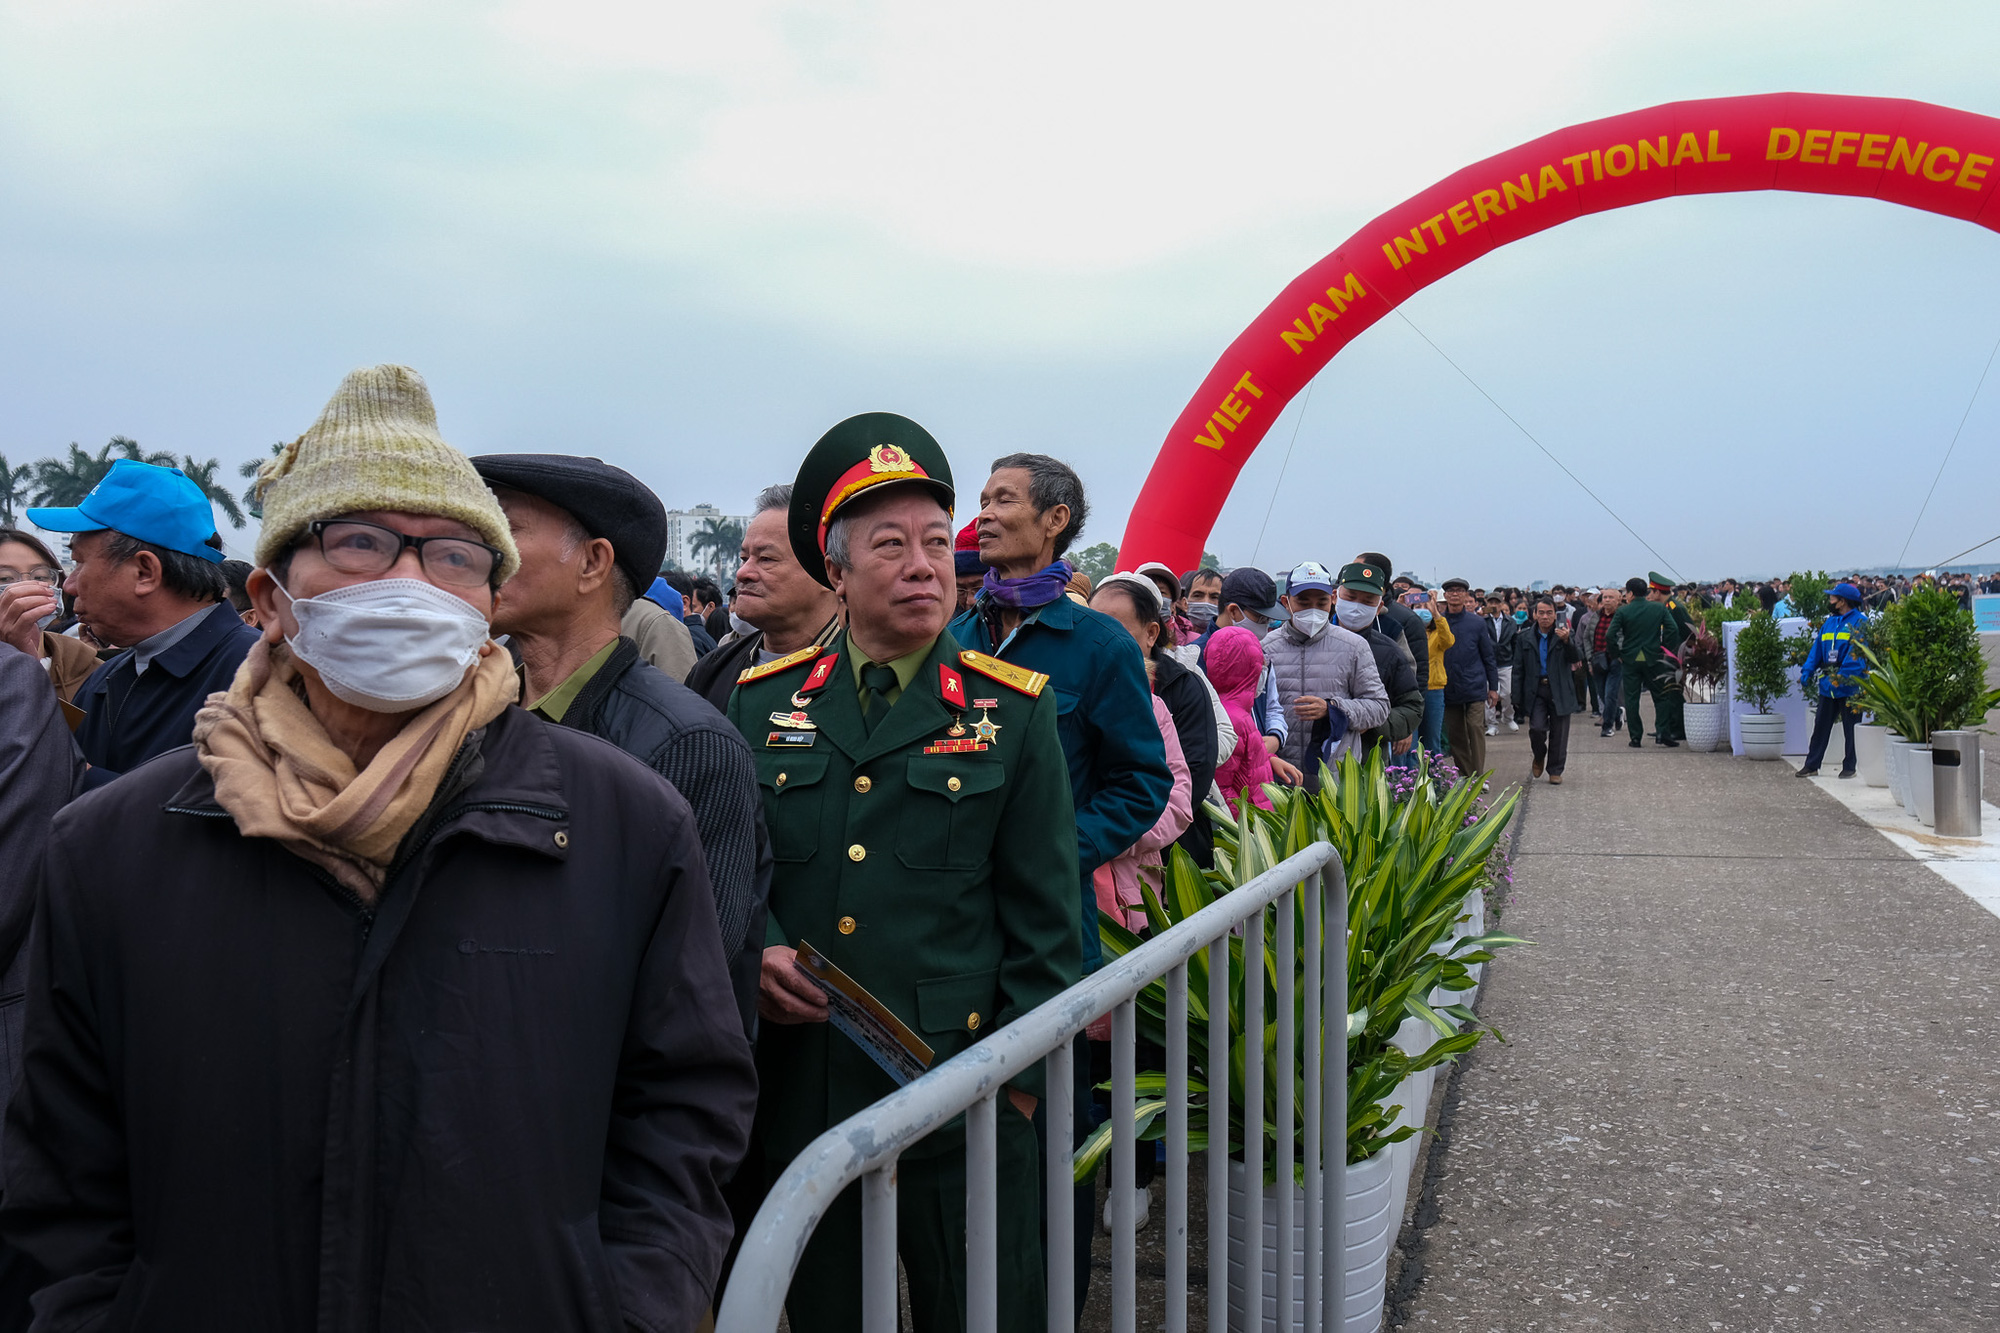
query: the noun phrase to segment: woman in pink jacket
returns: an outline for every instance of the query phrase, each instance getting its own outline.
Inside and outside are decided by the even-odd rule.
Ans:
[[[1268,750],[1260,743],[1261,734],[1251,711],[1253,698],[1263,678],[1264,656],[1256,635],[1239,625],[1216,631],[1207,641],[1206,672],[1239,736],[1249,738],[1239,743],[1227,761],[1217,767],[1215,781],[1224,798],[1235,808],[1246,790],[1257,808],[1273,808],[1262,787],[1274,781]]]

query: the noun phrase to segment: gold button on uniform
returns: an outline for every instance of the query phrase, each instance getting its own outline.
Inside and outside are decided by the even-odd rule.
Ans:
[[[872,783],[870,778],[866,776],[860,776],[855,779],[854,786],[854,790],[859,793],[866,793],[871,790]]]
[[[788,779],[788,774],[784,773],[780,773],[775,780],[775,786],[781,788],[785,785]]]
[[[850,935],[854,933],[857,927],[855,919],[850,916],[844,916],[837,922],[837,928],[842,935]]]
[[[949,778],[947,784],[948,790],[955,792],[960,790],[961,786],[961,781],[958,777],[954,776]]]
[[[866,850],[861,844],[853,844],[848,850],[848,855],[851,861],[859,863],[866,858]]]
[[[967,1029],[971,1031],[977,1031],[981,1022],[980,1016],[976,1011],[968,1016],[966,1023]]]

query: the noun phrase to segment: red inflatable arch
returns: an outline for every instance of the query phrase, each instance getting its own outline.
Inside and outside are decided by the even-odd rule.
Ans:
[[[1671,196],[1766,189],[1871,197],[2000,229],[1995,163],[2000,156],[2000,120],[1914,101],[1829,95],[1779,94],[1672,103],[1570,127],[1472,165],[1381,215],[1292,282],[1231,344],[1176,420],[1133,507],[1120,550],[1121,569],[1158,559],[1179,570],[1193,567],[1240,470],[1287,402],[1343,347],[1413,293],[1500,246],[1580,216]]]

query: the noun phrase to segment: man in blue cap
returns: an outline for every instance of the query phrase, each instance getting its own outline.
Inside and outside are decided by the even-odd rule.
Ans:
[[[64,584],[77,615],[99,642],[127,649],[91,675],[73,699],[86,715],[77,728],[77,741],[90,768],[85,786],[100,786],[162,753],[191,743],[195,715],[210,693],[226,690],[259,633],[243,623],[228,599],[221,546],[207,495],[180,471],[121,459],[75,508],[29,508],[27,518],[44,530],[74,534],[69,549],[75,565]]]
[[[1839,778],[1854,778],[1857,765],[1854,730],[1860,712],[1855,703],[1869,666],[1860,649],[1868,636],[1868,618],[1860,609],[1862,595],[1854,583],[1842,581],[1827,593],[1832,612],[1821,625],[1801,671],[1802,692],[1817,701],[1813,733],[1805,762],[1798,772],[1799,777],[1817,776],[1829,744],[1834,721],[1842,723],[1845,750]],[[1813,690],[1814,675],[1818,675],[1817,690]]]

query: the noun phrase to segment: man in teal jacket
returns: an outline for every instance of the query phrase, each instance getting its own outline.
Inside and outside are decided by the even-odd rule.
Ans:
[[[1861,647],[1866,641],[1869,622],[1860,608],[1861,594],[1852,582],[1841,582],[1827,594],[1833,613],[1822,623],[1801,671],[1801,687],[1806,696],[1819,701],[1807,757],[1797,776],[1810,778],[1818,773],[1830,741],[1832,725],[1838,718],[1843,728],[1844,756],[1839,778],[1854,778],[1857,764],[1854,731],[1860,712],[1855,702],[1868,669]],[[1818,675],[1816,696],[1811,684]]]

